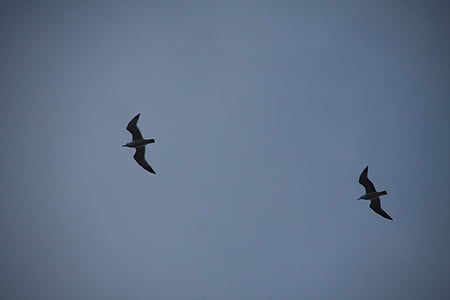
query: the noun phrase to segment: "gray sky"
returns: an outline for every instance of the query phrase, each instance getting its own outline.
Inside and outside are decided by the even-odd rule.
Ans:
[[[449,1],[196,1],[86,2],[3,1],[0,7],[1,182],[0,223],[0,299],[86,299],[225,300],[282,299],[449,299],[450,242],[448,232],[450,216],[449,105]],[[147,150],[147,158],[158,174],[149,174],[133,161],[134,150],[120,147],[131,139],[125,125],[136,113],[141,113],[139,125],[145,137],[157,139]],[[367,164],[374,186],[389,193],[382,200],[383,208],[395,219],[391,222],[370,211],[367,201],[355,201],[364,191],[357,178]]]

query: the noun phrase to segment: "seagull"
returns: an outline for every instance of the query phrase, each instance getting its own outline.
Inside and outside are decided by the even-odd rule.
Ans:
[[[369,207],[373,210],[378,214],[384,217],[384,218],[392,220],[392,219],[381,207],[380,201],[379,197],[387,194],[386,190],[379,192],[377,192],[373,184],[368,178],[367,176],[368,172],[368,165],[363,171],[360,176],[359,179],[359,183],[365,187],[366,191],[366,193],[358,198],[358,200],[362,199],[371,201]]]
[[[137,149],[134,155],[135,161],[146,170],[154,174],[156,174],[155,172],[145,159],[145,145],[156,142],[154,139],[144,139],[138,127],[137,126],[137,122],[140,116],[140,112],[129,122],[126,129],[132,134],[132,141],[122,146],[124,147],[128,147]]]

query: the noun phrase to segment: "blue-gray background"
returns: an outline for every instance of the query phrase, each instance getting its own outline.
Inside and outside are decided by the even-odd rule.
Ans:
[[[344,299],[450,299],[449,183],[449,77],[448,1],[208,1],[86,2],[3,1],[0,7],[1,186],[0,229],[0,299]],[[158,175],[146,172],[132,160],[134,150],[120,147],[131,139],[125,125],[136,113],[141,113],[139,124],[145,138],[155,138],[146,155]],[[394,221],[385,220],[370,210],[366,201],[355,201],[364,191],[357,178],[366,165],[377,188],[389,191],[381,202]]]

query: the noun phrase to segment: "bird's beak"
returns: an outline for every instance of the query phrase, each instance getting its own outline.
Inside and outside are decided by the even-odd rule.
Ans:
[[[127,145],[122,145],[122,147],[125,147]]]

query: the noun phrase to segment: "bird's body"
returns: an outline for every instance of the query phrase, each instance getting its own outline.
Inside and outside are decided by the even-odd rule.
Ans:
[[[145,147],[148,144],[153,143],[156,141],[153,139],[137,139],[139,140],[134,140],[122,146],[126,147],[135,148]]]
[[[145,146],[156,141],[153,139],[144,139],[138,127],[137,126],[137,122],[139,118],[140,114],[138,114],[129,122],[126,129],[132,134],[132,141],[123,145],[125,147],[135,148],[136,150],[134,157],[135,161],[146,170],[154,174],[156,174],[155,172],[145,159]]]
[[[386,191],[381,191],[383,192],[372,192],[364,194],[365,195],[360,196],[358,200],[372,200],[384,195],[388,194],[387,193]]]
[[[359,179],[359,183],[365,187],[366,191],[366,193],[358,198],[359,201],[361,199],[366,200],[370,200],[371,202],[369,206],[372,210],[373,210],[378,214],[384,217],[384,218],[392,220],[392,219],[381,207],[381,205],[379,197],[387,194],[387,192],[385,191],[377,192],[373,183],[369,180],[367,176],[368,172],[368,165],[363,171],[360,176]]]

